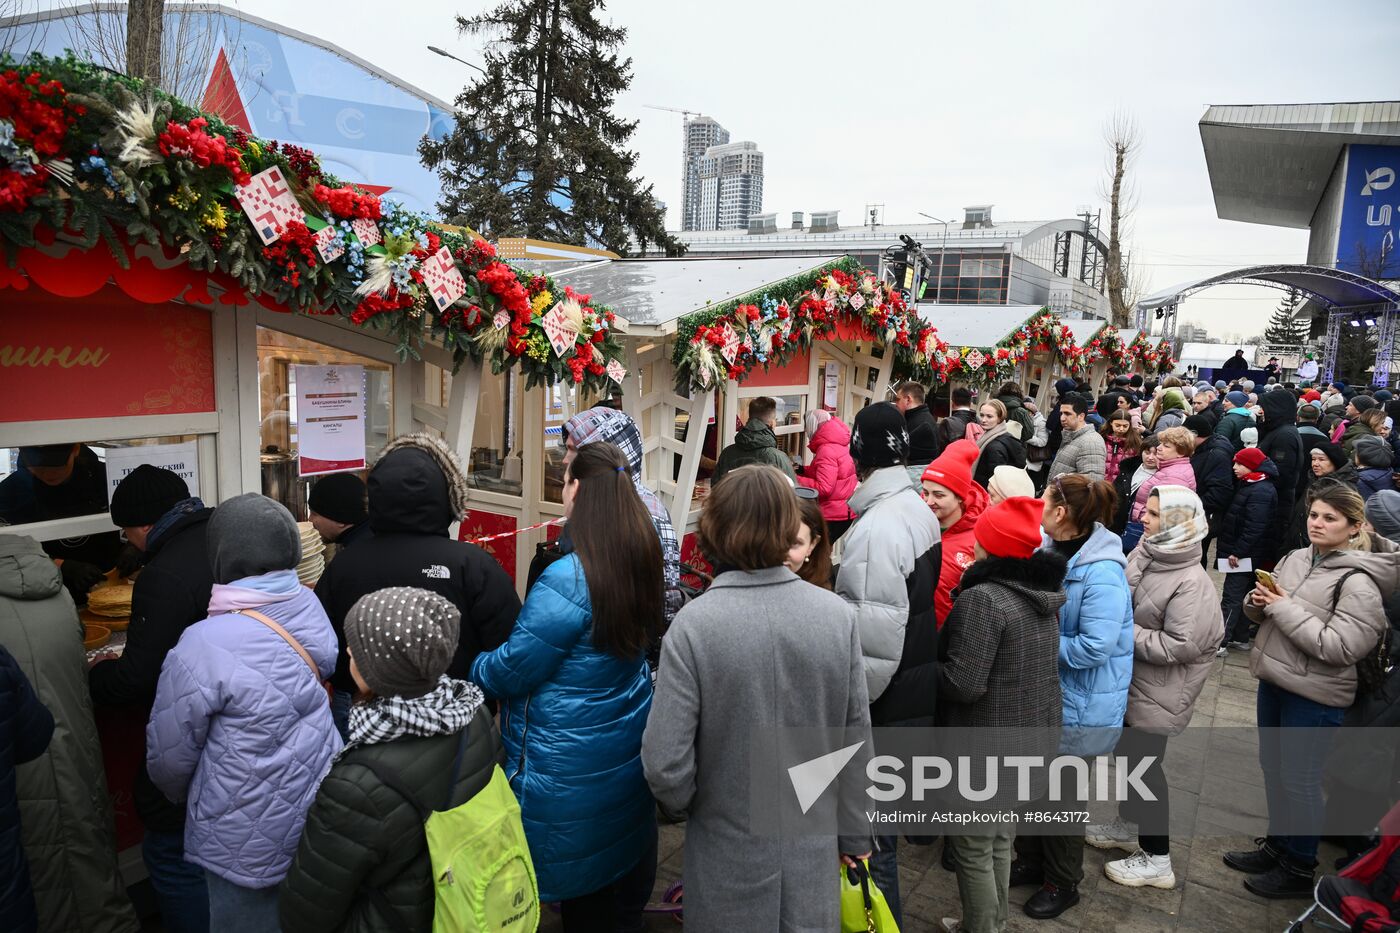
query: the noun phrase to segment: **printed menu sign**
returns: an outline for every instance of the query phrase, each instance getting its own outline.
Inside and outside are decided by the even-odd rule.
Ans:
[[[364,469],[366,462],[365,428],[364,367],[359,365],[294,365],[293,372],[296,386],[298,469],[300,477]]]
[[[109,504],[113,491],[119,482],[140,465],[147,464],[172,471],[185,480],[191,496],[200,497],[200,491],[196,441],[174,444],[108,448],[104,453]]]

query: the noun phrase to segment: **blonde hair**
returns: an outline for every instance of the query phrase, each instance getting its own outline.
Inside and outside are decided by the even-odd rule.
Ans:
[[[1168,445],[1184,456],[1190,456],[1195,450],[1194,436],[1190,430],[1184,427],[1178,426],[1163,430],[1158,435],[1158,445]]]
[[[1003,423],[1007,421],[1008,417],[1008,411],[1004,403],[997,399],[988,399],[979,405],[979,412],[981,407],[992,407],[997,414],[999,422]]]

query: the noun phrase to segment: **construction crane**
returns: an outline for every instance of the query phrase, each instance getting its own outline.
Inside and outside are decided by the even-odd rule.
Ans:
[[[666,106],[648,105],[643,105],[644,108],[662,111],[667,111],[681,114],[687,119],[693,116],[703,116],[701,112]]]

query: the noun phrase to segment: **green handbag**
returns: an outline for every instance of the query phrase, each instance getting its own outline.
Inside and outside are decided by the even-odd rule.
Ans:
[[[861,860],[855,868],[840,867],[841,894],[840,899],[841,933],[900,933],[884,895],[870,877],[868,860]]]

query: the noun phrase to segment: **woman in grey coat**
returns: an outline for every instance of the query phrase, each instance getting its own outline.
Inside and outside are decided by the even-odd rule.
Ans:
[[[642,757],[646,778],[664,814],[688,818],[685,842],[685,924],[698,930],[835,930],[839,924],[839,866],[846,857],[867,858],[873,843],[863,815],[865,773],[870,754],[869,712],[861,651],[852,611],[840,597],[800,580],[783,564],[800,524],[796,498],[784,476],[768,466],[735,469],[711,494],[699,525],[700,544],[717,572],[709,591],[682,609],[664,640],[652,709],[643,738]],[[794,806],[786,767],[858,742],[862,743],[833,784],[803,814]],[[844,744],[778,759],[781,730],[799,727],[845,730]],[[836,826],[852,834],[836,836]]]

